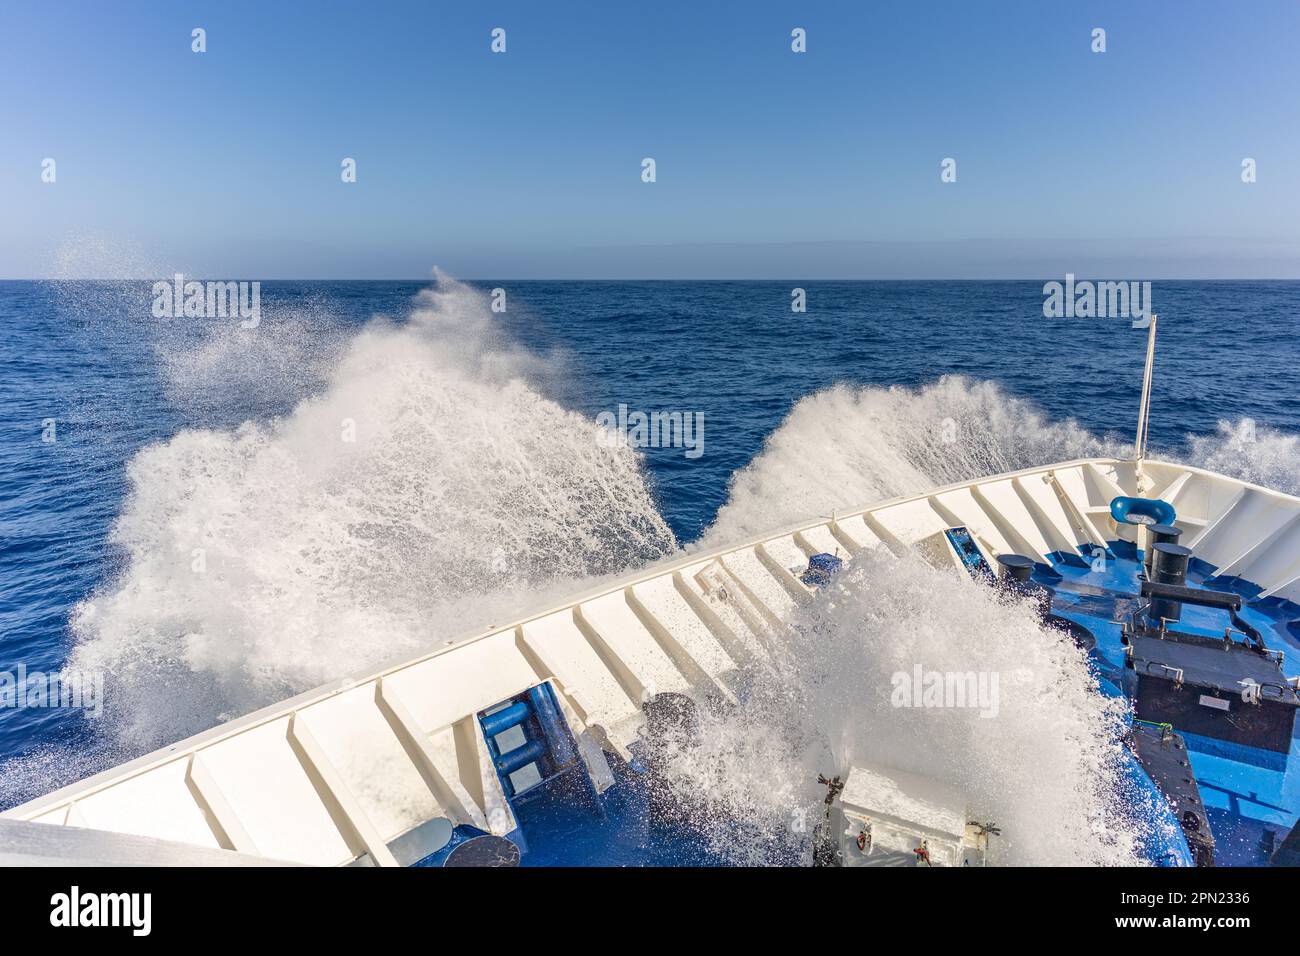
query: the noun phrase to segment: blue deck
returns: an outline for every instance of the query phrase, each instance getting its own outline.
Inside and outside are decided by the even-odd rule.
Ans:
[[[510,744],[505,733],[496,741],[515,754],[525,754],[524,740],[550,738],[553,749],[570,753],[569,763],[550,767],[551,779],[519,788],[504,769],[502,780],[520,827],[507,836],[519,849],[520,866],[726,866],[737,860],[687,825],[654,822],[644,768],[606,753],[615,782],[598,796],[571,746],[573,742],[563,721],[543,713],[526,735],[517,728]],[[1300,814],[1300,778],[1295,772],[1298,745],[1293,732],[1289,753],[1279,753],[1183,733],[1215,842],[1215,864],[1222,866],[1265,866]],[[1111,555],[1097,567],[1072,554],[1050,554],[1049,563],[1034,565],[1033,580],[1054,590],[1053,612],[1086,627],[1097,639],[1090,653],[1104,693],[1120,693],[1124,685],[1125,647],[1121,640],[1121,624],[1140,606],[1141,554],[1127,542],[1110,542]],[[1300,607],[1291,602],[1268,599],[1244,605],[1240,617],[1259,630],[1271,649],[1284,651],[1286,676],[1300,674]],[[1228,618],[1225,611],[1184,604],[1178,630],[1222,638]],[[1261,589],[1245,581],[1214,577],[1215,568],[1194,559],[1186,580],[1189,586],[1235,591],[1249,602]],[[782,847],[765,846],[764,861],[797,865],[809,859],[809,835],[788,834]],[[471,826],[456,827],[450,844],[415,865],[442,866],[457,847],[484,834]],[[492,729],[500,722],[518,723],[526,708],[517,701],[485,712],[485,725]],[[549,693],[526,692],[545,712]],[[513,768],[509,753],[499,754],[489,737],[494,757]],[[735,839],[757,838],[737,822]],[[987,574],[987,565],[967,564],[976,577]],[[712,820],[714,842],[719,821]]]
[[[1289,754],[1279,754],[1184,733],[1192,763],[1216,843],[1216,866],[1265,866],[1275,844],[1280,844],[1300,814],[1300,775],[1295,770],[1300,747],[1294,734]],[[1122,622],[1138,605],[1140,554],[1127,542],[1111,542],[1115,560],[1106,560],[1104,570],[1095,570],[1074,556],[1052,555],[1050,570],[1040,565],[1033,578],[1055,589],[1054,611],[1089,628],[1098,640],[1092,653],[1101,677],[1120,686],[1125,651],[1120,639]],[[1300,673],[1300,641],[1295,630],[1300,607],[1289,601],[1269,599],[1244,604],[1241,617],[1261,631],[1269,648],[1286,652],[1283,668],[1288,678]],[[1248,602],[1259,594],[1260,588],[1240,579],[1214,577],[1214,568],[1194,558],[1187,580],[1188,585],[1237,592]],[[1223,611],[1184,604],[1179,630],[1221,637],[1228,619]]]

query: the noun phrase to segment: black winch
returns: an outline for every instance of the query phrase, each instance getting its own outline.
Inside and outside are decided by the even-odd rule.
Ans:
[[[1046,622],[1051,616],[1052,601],[1055,593],[1053,589],[1032,580],[1035,563],[1031,558],[1016,554],[1002,554],[997,557],[998,569],[997,587],[1030,599],[1036,605],[1040,619]]]
[[[1151,564],[1148,570],[1148,578],[1151,583],[1181,587],[1185,585],[1187,572],[1192,554],[1189,548],[1170,542],[1161,542],[1152,546]],[[1176,601],[1153,597],[1148,610],[1148,615],[1153,623],[1158,624],[1163,620],[1177,622],[1181,616],[1181,605]]]
[[[1178,544],[1183,530],[1175,525],[1159,524],[1146,525],[1149,544],[1144,555],[1144,569],[1147,579],[1151,579],[1153,560],[1155,553],[1155,544]]]

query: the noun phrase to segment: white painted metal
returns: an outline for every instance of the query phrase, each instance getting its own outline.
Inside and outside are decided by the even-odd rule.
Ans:
[[[915,865],[928,865],[914,853],[923,847],[932,866],[959,866],[984,865],[988,838],[980,833],[963,793],[927,777],[880,765],[864,764],[850,768],[839,803],[846,823],[840,842],[842,859],[849,866],[869,865],[880,856],[892,861],[901,858]],[[859,848],[857,841],[859,833],[869,845]]]
[[[1149,331],[1138,422],[1134,453],[1137,477],[1137,489],[1140,494],[1145,494],[1149,489],[1149,483],[1144,473],[1144,462],[1147,451],[1150,407],[1156,334],[1158,317],[1151,314],[1149,322]]]
[[[115,867],[140,866],[192,866],[215,867],[240,866],[293,866],[298,864],[266,857],[205,848],[189,844],[70,826],[52,826],[12,819],[0,819],[0,867],[37,866],[81,867],[111,865]]]
[[[599,788],[609,784],[602,751],[625,756],[641,725],[640,704],[648,693],[687,689],[731,698],[738,674],[770,661],[788,617],[813,594],[798,578],[810,554],[825,550],[850,560],[864,548],[915,549],[943,566],[954,562],[942,531],[963,524],[991,556],[1013,551],[1041,558],[1132,534],[1110,518],[1109,503],[1116,495],[1138,493],[1137,462],[1094,458],[999,475],[887,501],[716,551],[689,553],[511,624],[464,636],[446,647],[312,690],[22,805],[0,816],[62,826],[90,828],[273,859],[320,865],[394,864],[393,844],[438,818],[504,833],[516,825],[489,759],[476,714],[540,682],[550,681]],[[1271,595],[1300,600],[1300,499],[1192,467],[1145,460],[1141,474],[1152,490],[1176,506],[1179,524],[1200,558],[1256,583]]]

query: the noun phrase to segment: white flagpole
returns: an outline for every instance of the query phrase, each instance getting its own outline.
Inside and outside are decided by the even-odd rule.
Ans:
[[[1136,463],[1136,476],[1139,493],[1144,490],[1144,472],[1143,465],[1147,449],[1147,440],[1156,332],[1158,316],[1151,314],[1141,398],[1134,454]]]

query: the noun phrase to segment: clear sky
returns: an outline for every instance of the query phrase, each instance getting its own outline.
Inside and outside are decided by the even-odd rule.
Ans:
[[[214,278],[418,278],[437,265],[460,277],[1054,277],[1068,270],[1100,277],[1300,276],[1300,2],[1237,0],[873,2],[349,2],[84,2],[5,0],[0,5],[0,277],[187,273]],[[807,53],[791,52],[792,28],[807,29]],[[506,29],[506,53],[490,52],[492,28]],[[192,28],[206,29],[207,53],[191,52]],[[340,181],[344,157],[357,160],[357,183]],[[956,159],[957,182],[940,182],[943,158]],[[1106,53],[1091,52],[1093,27],[1106,29]],[[642,158],[655,158],[657,182],[642,183]],[[1258,182],[1242,183],[1241,163],[1256,159]],[[56,183],[41,182],[43,159],[56,160]]]

